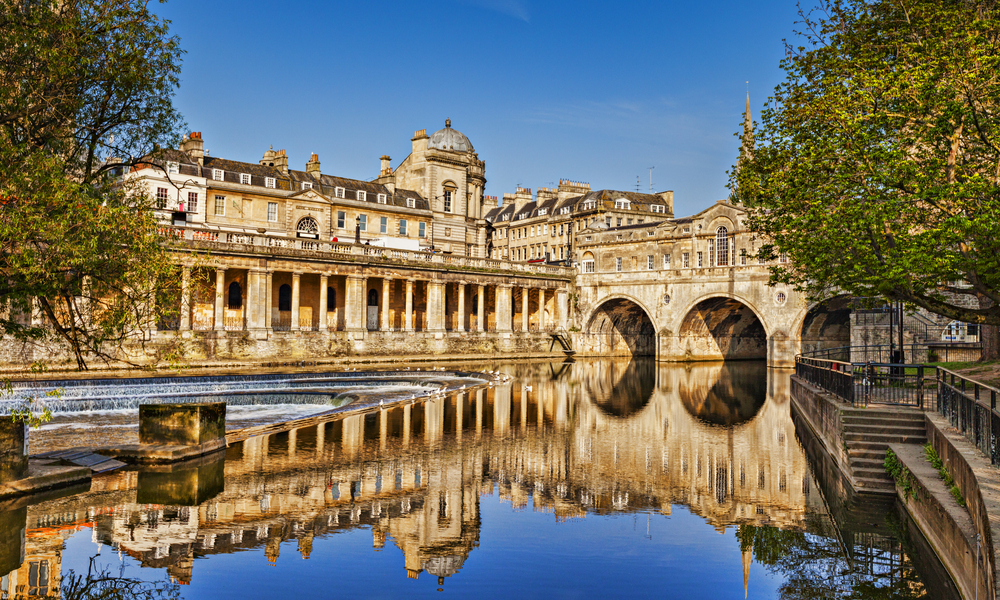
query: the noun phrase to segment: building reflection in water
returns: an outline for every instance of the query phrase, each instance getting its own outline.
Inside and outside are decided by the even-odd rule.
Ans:
[[[458,572],[480,538],[479,497],[496,493],[516,507],[551,512],[557,520],[585,517],[589,513],[650,510],[670,515],[672,504],[684,504],[720,531],[740,524],[800,531],[814,527],[825,510],[789,414],[788,373],[769,372],[761,363],[667,366],[648,361],[608,360],[576,363],[501,364],[498,368],[513,375],[512,383],[344,418],[292,431],[255,438],[229,448],[224,456],[151,472],[120,472],[93,480],[91,492],[31,506],[22,514],[3,513],[4,589],[40,597],[55,594],[63,537],[81,527],[92,527],[94,541],[131,556],[145,566],[163,568],[179,583],[190,583],[195,557],[263,547],[267,562],[278,562],[283,541],[296,540],[298,555],[308,560],[315,537],[353,528],[370,528],[376,550],[393,543],[402,553],[407,576],[416,578],[425,573],[441,581]],[[21,543],[23,556],[7,556]]]

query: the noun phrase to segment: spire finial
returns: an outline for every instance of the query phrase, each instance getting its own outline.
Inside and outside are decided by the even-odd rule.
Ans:
[[[450,118],[446,118],[445,124],[446,128],[451,128],[451,120]]]

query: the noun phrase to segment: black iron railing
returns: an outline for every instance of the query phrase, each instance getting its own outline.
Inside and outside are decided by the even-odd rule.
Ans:
[[[817,358],[796,356],[796,374],[806,381],[831,393],[855,406],[867,406],[871,404],[901,405],[923,408],[927,386],[925,379],[927,372],[932,368],[921,365],[910,365],[886,363],[855,363]]]
[[[847,362],[817,358],[796,356],[796,373],[800,378],[837,396],[853,404],[855,389],[852,365]]]
[[[997,389],[963,377],[946,369],[937,368],[937,404],[938,412],[945,417],[987,456],[994,465],[1000,463],[1000,452],[997,437],[1000,432],[1000,414],[997,410],[997,398],[1000,393]]]

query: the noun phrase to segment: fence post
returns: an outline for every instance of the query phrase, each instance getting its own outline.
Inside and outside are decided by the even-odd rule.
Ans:
[[[920,365],[918,368],[918,407],[923,409],[924,403],[924,366]]]

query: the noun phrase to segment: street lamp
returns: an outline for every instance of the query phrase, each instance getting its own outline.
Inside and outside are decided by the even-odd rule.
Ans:
[[[361,219],[360,213],[356,218],[356,230],[355,243],[360,244]]]

